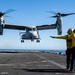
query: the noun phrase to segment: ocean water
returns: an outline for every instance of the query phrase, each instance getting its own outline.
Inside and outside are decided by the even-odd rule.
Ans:
[[[45,52],[50,53],[61,54],[65,54],[65,50],[49,50],[37,49],[0,49],[0,52]]]

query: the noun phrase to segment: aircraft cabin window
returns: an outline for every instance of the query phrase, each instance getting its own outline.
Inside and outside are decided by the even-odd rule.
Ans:
[[[33,31],[36,31],[38,29],[34,28],[33,27]]]

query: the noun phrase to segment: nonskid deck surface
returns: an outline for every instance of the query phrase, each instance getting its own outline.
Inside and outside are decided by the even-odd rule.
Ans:
[[[0,53],[0,75],[69,75],[70,74],[75,75],[75,73],[74,72],[70,72],[67,70],[66,69],[66,57],[62,55],[54,54],[46,53],[38,52],[35,52],[31,53]]]

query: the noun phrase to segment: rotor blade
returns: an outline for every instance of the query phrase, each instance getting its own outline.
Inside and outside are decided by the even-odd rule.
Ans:
[[[11,17],[6,15],[5,15],[4,17]]]
[[[5,14],[10,13],[15,11],[17,11],[13,9],[9,9],[5,12],[3,13]]]
[[[61,14],[62,17],[69,16],[70,15],[74,15],[75,13],[69,13],[67,14]],[[50,16],[53,18],[59,17],[56,15],[54,16]]]
[[[75,13],[70,13],[66,14],[61,14],[62,17],[71,15],[75,14]]]
[[[52,10],[53,11],[46,11],[46,12],[54,14],[58,14],[56,12]]]
[[[59,16],[51,16],[51,18],[55,18]]]

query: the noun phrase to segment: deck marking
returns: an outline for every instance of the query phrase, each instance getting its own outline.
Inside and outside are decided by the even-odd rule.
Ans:
[[[46,58],[40,55],[36,54],[34,54],[45,60],[48,62],[49,62],[59,67],[65,69],[63,68],[67,68],[65,66],[53,61],[49,60]]]

